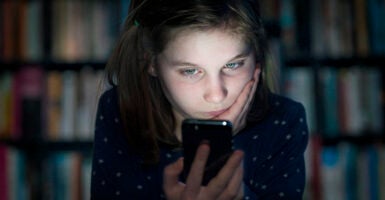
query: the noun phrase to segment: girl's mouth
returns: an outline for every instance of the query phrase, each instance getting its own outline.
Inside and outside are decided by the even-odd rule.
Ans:
[[[224,109],[215,111],[207,112],[207,116],[208,115],[213,118],[214,118],[221,115],[222,114],[227,111],[227,109]]]

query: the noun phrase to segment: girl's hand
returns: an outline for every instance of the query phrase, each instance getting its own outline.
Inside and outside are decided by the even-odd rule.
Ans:
[[[179,176],[183,168],[183,160],[182,158],[167,166],[164,171],[164,179],[163,188],[168,200],[184,200],[188,199],[195,200],[212,200],[217,199],[221,200],[234,199],[241,199],[243,195],[242,181],[243,177],[243,168],[242,164],[243,156],[243,151],[235,151],[221,170],[216,177],[211,180],[207,186],[201,186],[204,169],[210,150],[208,144],[202,144],[198,149],[189,174],[187,178],[186,184],[179,182]]]
[[[233,125],[233,133],[234,135],[238,133],[246,124],[246,118],[252,101],[259,81],[259,75],[261,70],[260,66],[257,65],[255,70],[254,71],[253,79],[251,80],[247,83],[237,99],[234,103],[227,111],[220,115],[215,118],[218,119],[223,119],[231,121]]]

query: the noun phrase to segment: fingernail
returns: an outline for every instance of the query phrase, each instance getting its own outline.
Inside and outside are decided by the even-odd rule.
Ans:
[[[239,153],[239,155],[242,159],[244,155],[244,152],[241,150],[237,150],[235,151],[238,155]]]
[[[208,140],[202,140],[200,143],[200,145],[204,144],[209,145],[210,143],[210,141]]]
[[[178,159],[178,163],[179,165],[183,165],[184,158],[182,157]]]

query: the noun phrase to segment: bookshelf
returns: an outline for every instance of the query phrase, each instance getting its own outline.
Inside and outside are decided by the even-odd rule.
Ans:
[[[104,67],[115,40],[128,9],[129,0],[110,1],[42,0],[6,0],[0,2],[0,158],[0,200],[21,199],[89,199],[91,168],[91,156],[93,145],[93,116],[95,116],[98,96],[104,89],[101,83]]]
[[[307,154],[307,190],[303,199],[345,199],[349,198],[364,199],[368,198],[385,199],[385,176],[382,170],[385,166],[384,101],[385,38],[384,34],[385,6],[383,1],[369,0],[325,0],[261,0],[262,12],[270,38],[272,50],[278,60],[267,64],[279,66],[279,92],[303,103],[306,107],[311,134]],[[129,0],[109,1],[98,1],[22,0],[18,1],[6,0],[0,2],[0,181],[0,200],[17,198],[24,199],[56,199],[60,194],[62,199],[89,199],[89,179],[91,168],[90,154],[92,150],[92,121],[88,118],[87,126],[81,127],[74,122],[63,122],[57,119],[47,123],[50,119],[46,107],[56,105],[61,101],[66,101],[62,97],[50,103],[46,99],[49,75],[63,79],[86,83],[79,77],[88,77],[94,81],[92,87],[96,86],[123,18],[128,8]],[[364,101],[358,104],[372,105],[364,109],[374,110],[374,115],[367,121],[376,123],[369,126],[361,124],[362,118],[356,119],[359,125],[354,131],[342,130],[340,124],[334,124],[334,131],[327,130],[328,120],[333,119],[339,120],[341,111],[325,106],[330,100],[325,92],[325,87],[337,87],[338,83],[326,85],[325,74],[332,74],[338,80],[347,72],[356,71],[362,74],[371,74],[365,81],[357,82],[360,89],[383,99]],[[12,85],[16,75],[32,67],[37,75],[30,85],[30,90],[39,92],[26,96],[39,112],[30,111],[37,131],[23,130],[23,124],[11,125],[21,116],[14,116],[20,108],[15,107]],[[53,136],[52,132],[60,132],[60,123],[71,123],[73,128],[64,136],[58,134]],[[84,111],[79,116],[93,116],[94,108],[71,106]],[[340,93],[336,92],[332,102],[343,102],[338,107],[348,103],[340,99]],[[76,119],[76,114],[67,112],[67,119]],[[361,111],[359,116],[367,116],[366,111]],[[348,114],[356,117],[357,112]],[[352,75],[353,80],[357,80],[357,76]],[[72,102],[75,97],[66,100]],[[56,124],[56,128],[47,126]],[[71,180],[67,177],[78,177]],[[350,87],[357,87],[356,83]],[[91,97],[94,101],[98,97]]]
[[[385,199],[384,190],[385,176],[383,170],[385,166],[385,142],[384,119],[385,52],[383,48],[385,44],[385,27],[378,22],[385,20],[385,1],[355,0],[351,1],[341,0],[313,0],[309,1],[299,0],[261,0],[261,8],[267,8],[263,13],[265,20],[278,22],[280,46],[276,57],[281,60],[281,93],[303,103],[307,112],[307,116],[311,137],[306,154],[307,176],[307,183],[304,199]]]
[[[92,141],[87,140],[81,141],[78,140],[74,141],[55,141],[33,140],[27,140],[19,139],[21,140],[2,139],[2,143],[14,147],[18,149],[22,149],[24,151],[34,151],[49,154],[52,152],[61,151],[76,151],[85,153],[89,153],[90,149],[92,149],[93,143],[92,145]]]

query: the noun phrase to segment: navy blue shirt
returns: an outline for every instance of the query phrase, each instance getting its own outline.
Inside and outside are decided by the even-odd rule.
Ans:
[[[287,98],[272,94],[269,99],[271,109],[264,119],[256,124],[248,125],[233,138],[235,148],[245,151],[244,164],[244,199],[302,199],[305,182],[305,174],[304,153],[308,140],[308,131],[304,109],[302,105]],[[101,96],[98,107],[95,130],[91,186],[91,199],[136,199],[140,200],[165,199],[162,187],[164,167],[175,161],[182,155],[181,151],[170,149],[161,149],[160,156],[160,161],[157,165],[147,168],[142,168],[140,157],[129,150],[127,142],[123,134],[123,129],[119,112],[117,93],[116,89],[110,89]]]

